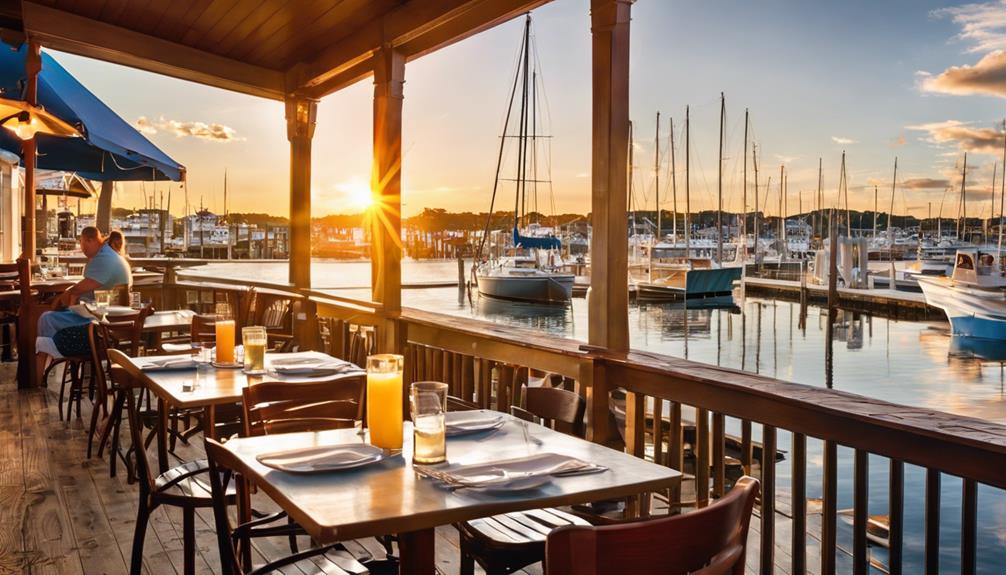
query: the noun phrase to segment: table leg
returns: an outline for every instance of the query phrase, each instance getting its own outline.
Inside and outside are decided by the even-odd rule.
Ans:
[[[158,427],[156,437],[159,468],[161,473],[166,472],[169,468],[167,444],[167,435],[169,428],[169,421],[168,406],[162,397],[158,397],[157,403],[158,421]]]
[[[216,440],[220,439],[216,435],[216,428],[215,405],[209,405],[204,408],[203,430],[204,436]]]
[[[400,574],[435,575],[435,533],[433,528],[399,534]]]

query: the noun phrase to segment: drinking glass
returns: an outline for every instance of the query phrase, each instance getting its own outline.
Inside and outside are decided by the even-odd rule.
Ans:
[[[133,291],[129,293],[130,297],[130,307],[133,309],[142,309],[142,294],[137,291]]]
[[[107,313],[111,300],[112,292],[109,290],[95,290],[94,294],[95,298],[96,313],[103,321]]]
[[[403,356],[394,354],[380,354],[367,357],[367,422],[370,432],[370,443],[376,447],[391,450],[401,449],[403,442]]]
[[[414,443],[413,462],[423,464],[436,464],[446,461],[446,450],[445,421],[447,390],[448,386],[444,382],[414,382],[411,387],[411,406],[414,434]]]
[[[266,328],[262,326],[251,326],[242,328],[242,337],[244,353],[244,357],[243,364],[245,373],[252,374],[263,374],[266,372],[264,358],[267,341],[267,335]]]

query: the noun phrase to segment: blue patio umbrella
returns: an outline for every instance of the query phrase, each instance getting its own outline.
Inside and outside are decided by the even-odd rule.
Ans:
[[[38,78],[37,103],[47,111],[78,129],[84,138],[67,138],[42,134],[37,135],[37,168],[75,172],[83,178],[101,181],[170,180],[179,181],[184,179],[185,168],[169,157],[94,95],[47,53],[41,53],[42,68]],[[25,64],[27,45],[18,50],[0,48],[0,97],[15,100],[23,99],[26,80]],[[21,155],[21,141],[7,130],[0,129],[0,148]]]

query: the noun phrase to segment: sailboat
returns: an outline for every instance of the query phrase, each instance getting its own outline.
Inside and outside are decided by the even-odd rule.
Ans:
[[[515,181],[514,219],[511,236],[512,245],[504,255],[486,259],[476,266],[474,275],[480,295],[502,299],[537,303],[564,304],[571,300],[575,275],[561,271],[561,240],[549,230],[528,220],[527,207],[534,209],[537,203],[537,185],[548,180],[539,180],[537,172],[538,122],[537,97],[538,75],[536,67],[538,59],[531,56],[531,18],[528,14],[525,24],[520,60],[515,74],[501,140],[491,205],[485,231],[479,250],[479,258],[487,240],[497,193],[501,181]],[[504,148],[509,142],[515,142],[517,156],[516,177],[506,180],[500,178],[504,155]],[[520,92],[517,134],[508,134],[515,96]]]
[[[725,109],[725,100],[721,93],[719,196],[717,223],[717,236],[714,241],[696,242],[691,238],[689,218],[690,214],[690,113],[686,106],[685,138],[686,154],[686,189],[685,244],[681,247],[675,242],[660,242],[649,246],[648,258],[649,262],[648,276],[645,281],[635,281],[636,300],[653,302],[703,298],[723,298],[732,297],[733,284],[742,276],[742,266],[725,266],[725,260],[738,260],[738,246],[723,243],[722,208],[722,156]]]

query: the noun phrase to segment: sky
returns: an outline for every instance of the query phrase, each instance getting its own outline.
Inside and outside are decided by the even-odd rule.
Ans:
[[[1006,110],[1006,1],[952,3],[915,0],[804,2],[797,0],[638,0],[632,5],[630,111],[634,131],[633,204],[638,210],[655,208],[655,115],[661,112],[660,207],[672,210],[669,120],[673,116],[678,210],[685,209],[685,180],[689,181],[691,210],[716,208],[720,92],[726,101],[723,177],[725,210],[742,211],[743,165],[748,164],[748,210],[754,209],[754,173],[751,158],[743,158],[744,110],[750,110],[750,141],[757,146],[761,208],[778,214],[780,165],[787,169],[787,213],[810,209],[817,189],[820,157],[825,208],[837,205],[842,153],[846,153],[850,208],[873,209],[876,186],[882,212],[890,208],[894,160],[899,158],[894,212],[957,216],[963,152],[968,151],[968,214],[990,216],[993,163],[998,162],[997,189],[1002,181],[1002,123]],[[59,52],[52,54],[86,86],[188,170],[187,192],[177,184],[119,184],[115,207],[144,207],[144,194],[170,198],[173,214],[202,205],[222,213],[225,170],[229,210],[288,215],[289,155],[282,104]],[[403,138],[403,213],[408,217],[428,207],[460,211],[487,211],[491,200],[498,147],[523,26],[521,17],[406,65]],[[551,195],[544,185],[539,193],[540,211],[587,213],[590,209],[591,65],[589,0],[556,0],[533,12],[535,47],[540,66],[542,138],[539,179],[552,179]],[[372,83],[369,78],[321,100],[313,146],[312,188],[314,216],[361,211],[370,176]],[[684,107],[690,106],[690,176],[685,171]],[[499,203],[507,207],[514,195],[512,184],[501,186]]]

